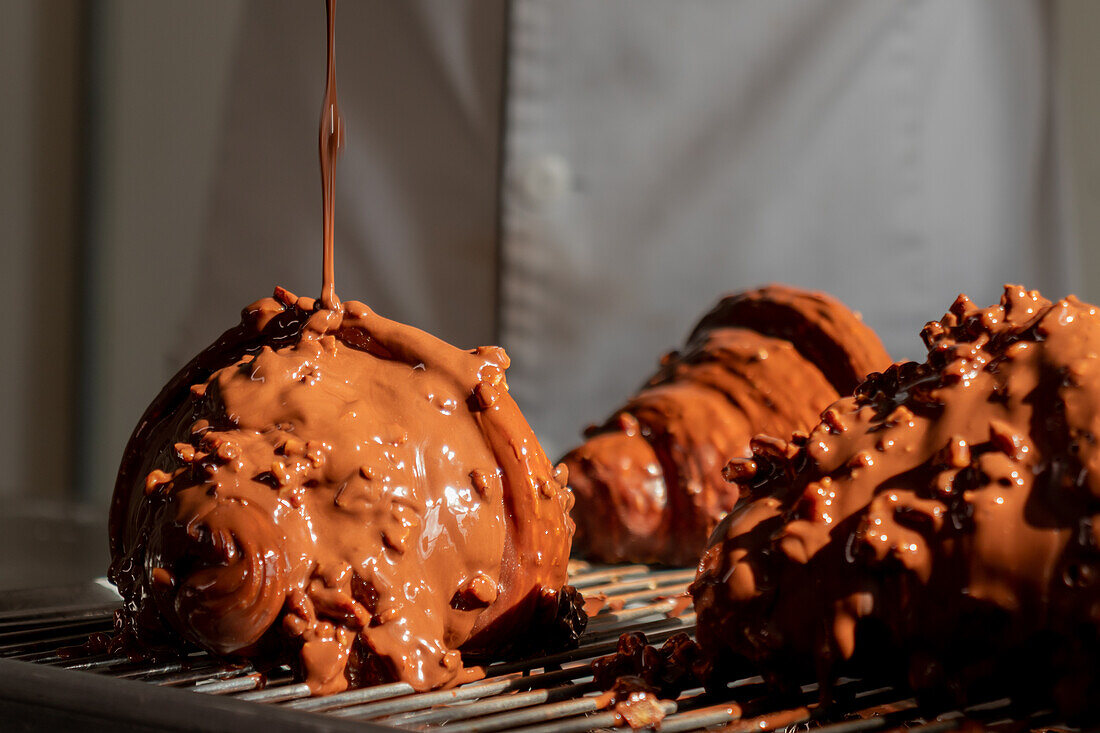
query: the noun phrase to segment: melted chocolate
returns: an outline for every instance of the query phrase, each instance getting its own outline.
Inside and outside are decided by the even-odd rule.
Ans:
[[[323,280],[321,302],[324,307],[330,310],[336,309],[340,303],[335,291],[334,242],[335,210],[335,163],[344,145],[344,122],[339,108],[336,87],[335,56],[335,12],[336,0],[326,0],[327,22],[328,33],[327,44],[326,80],[319,135],[319,149],[321,165],[323,222]]]
[[[723,478],[722,470],[731,457],[749,455],[751,437],[760,433],[784,437],[814,425],[821,411],[841,394],[848,394],[865,374],[890,362],[876,335],[840,302],[826,295],[775,285],[724,298],[695,328],[683,352],[666,355],[657,374],[602,426],[589,430],[588,441],[565,456],[576,498],[577,547],[582,554],[604,561],[657,562],[674,565],[694,565],[712,528],[737,502],[738,490]]]
[[[792,685],[815,669],[824,682],[850,669],[895,676],[912,684],[929,701],[957,705],[989,680],[1000,680],[1013,695],[1047,697],[1069,713],[1096,706],[1097,621],[1100,617],[1100,559],[1096,521],[1100,503],[1100,316],[1096,308],[1071,297],[1053,304],[1035,292],[1007,285],[1000,304],[983,310],[961,295],[941,321],[929,323],[922,334],[929,352],[926,362],[899,364],[868,378],[851,397],[833,403],[810,434],[756,444],[752,458],[733,461],[729,469],[747,499],[717,527],[691,588],[698,617],[698,640],[716,667],[738,658],[751,660],[776,683]]]
[[[400,678],[420,690],[447,684],[462,668],[459,651],[500,652],[533,622],[554,620],[562,603],[574,611],[575,599],[560,599],[572,531],[564,471],[551,466],[507,390],[505,352],[493,347],[462,351],[413,328],[380,317],[352,300],[335,312],[281,290],[244,310],[242,322],[183,369],[152,403],[129,442],[120,470],[111,512],[112,577],[123,597],[122,630],[145,646],[174,645],[182,639],[221,655],[291,658],[316,693],[331,693],[353,684]]]

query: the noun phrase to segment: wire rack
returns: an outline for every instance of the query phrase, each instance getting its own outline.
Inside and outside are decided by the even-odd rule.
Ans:
[[[680,632],[693,633],[695,618],[685,594],[694,570],[660,569],[642,565],[600,566],[574,561],[570,567],[572,583],[587,596],[603,600],[603,608],[591,620],[578,648],[552,655],[486,666],[484,678],[443,691],[416,693],[405,683],[384,684],[322,697],[310,697],[308,687],[294,680],[287,667],[264,673],[247,665],[231,665],[202,652],[167,662],[136,662],[121,654],[71,658],[56,653],[59,646],[81,643],[89,634],[110,629],[114,603],[0,611],[0,697],[5,689],[9,699],[34,693],[39,707],[65,697],[70,711],[100,706],[97,719],[110,721],[111,710],[126,694],[147,706],[207,710],[201,720],[208,723],[233,712],[260,713],[268,724],[317,722],[316,730],[345,730],[352,721],[359,730],[442,730],[460,733],[499,731],[583,731],[612,729],[624,723],[593,683],[590,661],[615,651],[621,633],[642,630],[653,644]],[[859,680],[842,680],[838,687],[845,702],[833,707],[831,722],[813,721],[813,727],[823,733],[903,729],[928,733],[980,727],[997,730],[1049,730],[1054,721],[1041,711],[1021,715],[1008,699],[993,700],[929,720],[922,718],[909,693]],[[688,689],[678,699],[660,701],[666,716],[659,727],[665,732],[706,730],[757,731],[809,728],[817,689],[812,683],[802,687],[803,705],[779,710],[768,708],[766,691],[760,677],[732,681],[723,695]],[[150,685],[176,691],[154,699],[142,694]],[[224,701],[214,705],[194,705],[214,698]],[[144,690],[122,681],[144,682]]]

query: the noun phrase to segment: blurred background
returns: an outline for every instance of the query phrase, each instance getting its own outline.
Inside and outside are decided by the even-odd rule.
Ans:
[[[65,582],[100,573],[106,565],[105,512],[123,445],[143,409],[178,365],[168,357],[178,345],[180,322],[194,290],[197,261],[191,254],[204,235],[235,40],[243,20],[242,0],[0,0],[0,275],[0,286],[10,309],[0,368],[0,404],[4,405],[0,442],[14,462],[0,477],[0,498],[4,498],[0,538],[0,587]],[[1072,227],[1080,248],[1081,297],[1095,302],[1100,299],[1100,144],[1092,129],[1100,118],[1100,89],[1094,69],[1100,68],[1100,4],[1089,0],[1051,0],[1059,125],[1063,126],[1072,181]]]
[[[185,256],[202,234],[232,47],[243,5],[239,0],[87,0],[0,0],[0,243],[0,286],[11,311],[0,369],[0,404],[5,405],[0,440],[15,463],[0,479],[0,496],[5,500],[0,538],[0,585],[21,586],[74,581],[106,571],[106,508],[123,446],[139,415],[175,368],[165,358],[192,286],[197,259]]]

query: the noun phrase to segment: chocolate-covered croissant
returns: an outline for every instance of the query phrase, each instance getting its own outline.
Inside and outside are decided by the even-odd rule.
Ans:
[[[716,666],[748,659],[775,682],[794,687],[810,675],[873,674],[910,682],[926,699],[952,705],[968,698],[978,684],[999,683],[995,696],[1038,697],[1072,714],[1100,708],[1097,635],[1100,623],[1100,320],[1097,308],[1070,297],[1053,304],[1035,292],[1008,285],[999,304],[982,310],[961,295],[941,321],[929,323],[922,333],[929,352],[926,362],[894,365],[827,409],[814,429],[786,443],[758,444],[751,459],[736,460],[729,466],[748,498],[717,527],[692,588],[701,646]]]
[[[506,388],[504,351],[493,347],[462,351],[414,328],[384,319],[353,300],[331,310],[281,290],[244,310],[243,321],[184,368],[152,402],[129,441],[119,472],[111,513],[111,575],[126,603],[119,617],[120,635],[145,647],[175,647],[188,643],[221,655],[292,664],[317,694],[394,678],[424,689],[449,683],[462,667],[460,651],[497,652],[546,632],[531,627],[556,620],[573,530],[563,469],[552,467]]]
[[[875,334],[851,311],[833,297],[777,284],[723,298],[695,327],[683,351],[665,356],[658,372],[603,425],[588,430],[587,441],[564,457],[576,499],[573,515],[578,527],[574,546],[580,554],[604,561],[658,562],[673,565],[694,565],[714,524],[737,502],[738,489],[723,478],[722,469],[732,457],[749,455],[751,438],[758,433],[786,439],[794,430],[809,430],[822,410],[840,395],[849,393],[868,372],[885,368],[891,361]]]

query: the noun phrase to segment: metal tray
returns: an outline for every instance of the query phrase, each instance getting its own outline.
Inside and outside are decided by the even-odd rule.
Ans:
[[[513,730],[555,732],[603,730],[622,723],[592,683],[590,660],[614,651],[620,633],[642,630],[653,644],[680,632],[693,632],[695,618],[683,595],[695,571],[643,566],[596,566],[573,561],[570,580],[586,595],[604,597],[606,607],[592,618],[577,650],[489,666],[483,679],[443,691],[416,693],[405,683],[386,684],[316,698],[284,668],[263,674],[248,666],[232,666],[202,652],[168,663],[133,662],[123,655],[70,659],[55,653],[58,646],[79,643],[90,633],[109,629],[118,598],[108,586],[84,586],[0,594],[0,728],[7,730],[254,730],[350,731],[439,730],[456,733]],[[996,700],[929,720],[921,717],[909,693],[867,681],[843,680],[844,699],[830,724],[813,723],[823,733],[903,729],[927,733],[975,727],[1009,730],[1050,728],[1049,714],[1015,711],[1009,699]],[[810,727],[808,709],[768,710],[762,680],[751,678],[732,682],[721,697],[689,689],[676,700],[661,701],[667,715],[659,729],[665,732],[705,730],[762,731]],[[802,687],[805,706],[816,702],[816,684]]]

